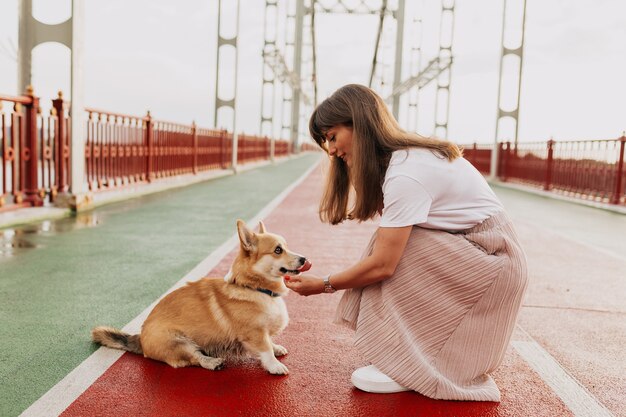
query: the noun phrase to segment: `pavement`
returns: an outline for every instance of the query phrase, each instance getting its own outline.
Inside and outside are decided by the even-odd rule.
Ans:
[[[571,416],[626,416],[626,273],[626,216],[494,185],[495,190],[513,219],[528,257],[531,281],[517,327],[503,363],[493,375],[503,394],[500,404],[432,400],[413,392],[380,395],[364,393],[350,386],[350,372],[366,363],[352,344],[352,332],[331,322],[340,293],[303,297],[291,292],[286,298],[291,323],[276,340],[290,351],[281,361],[290,368],[289,376],[269,376],[254,359],[228,363],[225,369],[215,372],[197,368],[174,369],[143,357],[95,346],[89,340],[89,328],[102,323],[136,331],[151,308],[165,292],[205,275],[222,276],[228,269],[236,252],[235,219],[242,218],[253,224],[261,218],[270,231],[284,235],[290,247],[313,261],[312,272],[320,275],[344,268],[357,260],[376,227],[376,221],[331,226],[320,223],[316,211],[323,183],[323,164],[320,155],[312,154],[186,187],[104,206],[80,215],[0,229],[0,326],[0,415],[5,416],[120,416]]]

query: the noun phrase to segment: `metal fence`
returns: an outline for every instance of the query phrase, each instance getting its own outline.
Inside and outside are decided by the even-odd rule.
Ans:
[[[53,105],[49,115],[42,115],[39,106],[39,99],[32,95],[32,90],[23,96],[0,95],[0,153],[2,157],[0,163],[0,212],[9,207],[42,206],[46,200],[53,202],[58,193],[69,190],[68,178],[70,166],[69,142],[67,132],[67,120],[58,114],[62,104],[62,99],[53,100]],[[11,108],[7,111],[3,108],[7,105]]]
[[[464,150],[463,154],[466,159],[475,167],[482,173],[488,174],[490,171],[490,166],[492,150],[492,145],[479,145],[475,143],[469,146],[463,146]]]
[[[214,169],[226,169],[232,167],[232,133],[222,130],[209,129],[152,119],[149,113],[144,117],[86,108],[85,179],[91,191],[99,191],[182,174],[191,174]],[[54,202],[58,192],[70,192],[71,165],[70,122],[65,102],[60,94],[52,103],[50,115],[41,115],[39,98],[30,90],[24,96],[0,95],[0,211],[30,206],[40,206],[47,202]],[[269,138],[239,134],[237,157],[237,164],[270,159],[272,142]],[[274,143],[274,156],[283,157],[295,152],[290,142],[277,139]],[[301,150],[315,150],[315,146],[304,144]]]
[[[626,171],[624,165],[624,157],[626,137],[606,140],[557,141],[519,143],[515,146],[508,142],[499,144],[497,176],[499,180],[524,184],[574,197],[598,202],[614,204],[626,204]],[[474,145],[463,146],[465,157],[482,173],[489,174],[491,154],[491,145]]]
[[[232,152],[233,134],[224,130],[217,130],[198,128],[195,124],[187,125],[153,120],[149,113],[143,117],[127,115],[88,108],[86,148],[86,175],[90,190],[94,191],[183,174],[195,174],[199,172],[214,169],[226,169],[232,167]],[[271,158],[271,142],[269,138],[244,135],[238,135],[237,162],[242,164]],[[275,142],[275,156],[287,156],[291,150],[288,142],[279,140]]]

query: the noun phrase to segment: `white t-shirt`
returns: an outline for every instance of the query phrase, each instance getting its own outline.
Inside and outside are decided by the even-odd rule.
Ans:
[[[418,225],[425,228],[457,231],[471,228],[504,209],[502,205],[481,174],[465,158],[458,158],[451,162],[444,158],[428,150],[419,148],[412,148],[393,152],[385,177],[383,188],[384,206],[379,227],[401,227],[411,225]]]

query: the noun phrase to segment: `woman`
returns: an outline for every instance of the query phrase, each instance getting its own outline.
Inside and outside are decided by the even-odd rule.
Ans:
[[[330,155],[330,168],[319,211],[321,220],[335,225],[347,219],[368,220],[380,215],[379,226],[361,260],[343,271],[337,271],[323,278],[310,275],[290,278],[286,286],[304,296],[346,289],[337,309],[337,321],[356,330],[355,346],[372,365],[357,369],[351,377],[356,387],[369,392],[393,392],[412,390],[435,399],[499,401],[500,392],[489,374],[500,364],[511,336],[527,283],[526,261],[513,227],[501,204],[480,173],[463,158],[458,147],[450,142],[420,136],[403,131],[378,95],[370,89],[359,85],[345,85],[315,109],[310,120],[310,135]]]

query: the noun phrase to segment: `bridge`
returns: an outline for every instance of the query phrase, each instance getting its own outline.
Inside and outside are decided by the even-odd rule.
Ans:
[[[103,323],[136,332],[157,299],[190,280],[226,274],[236,251],[234,219],[263,220],[270,231],[285,235],[291,247],[313,260],[313,273],[321,275],[351,265],[362,251],[377,222],[331,226],[318,222],[317,210],[327,158],[305,137],[306,116],[320,99],[321,50],[319,37],[325,15],[363,19],[372,23],[371,58],[363,81],[379,91],[406,129],[414,130],[425,124],[425,106],[439,107],[427,133],[446,137],[454,117],[447,102],[455,93],[453,27],[462,9],[452,1],[439,2],[436,55],[425,55],[426,46],[407,34],[428,26],[412,1],[267,1],[263,9],[263,43],[258,53],[261,112],[255,115],[258,129],[247,134],[240,129],[247,114],[235,111],[244,96],[234,85],[231,98],[220,92],[229,71],[246,72],[233,60],[225,67],[229,49],[241,50],[246,28],[238,25],[239,2],[215,2],[216,72],[211,124],[175,122],[146,113],[132,114],[83,105],[81,77],[75,73],[70,93],[41,98],[26,75],[21,75],[15,92],[0,95],[0,325],[0,414],[8,416],[94,415],[399,416],[626,416],[626,356],[623,349],[626,338],[626,255],[626,177],[623,134],[596,140],[528,140],[518,136],[526,2],[503,1],[501,62],[513,56],[519,61],[513,82],[501,68],[494,138],[461,142],[465,158],[484,174],[512,217],[529,260],[530,286],[506,358],[493,375],[502,391],[501,403],[435,401],[412,392],[384,395],[368,394],[351,387],[350,372],[365,363],[352,344],[352,333],[330,322],[340,294],[300,297],[291,292],[286,298],[291,323],[278,340],[290,351],[283,361],[292,372],[286,377],[269,376],[251,360],[231,362],[219,373],[193,368],[178,369],[134,355],[98,348],[88,340],[91,327]],[[71,19],[59,25],[24,23],[17,55],[26,56],[36,44],[52,39],[79,50],[83,2],[74,0]],[[504,34],[518,23],[520,45],[506,44]],[[29,1],[20,2],[22,17],[33,12]],[[513,87],[513,106],[507,105],[506,86]]]

